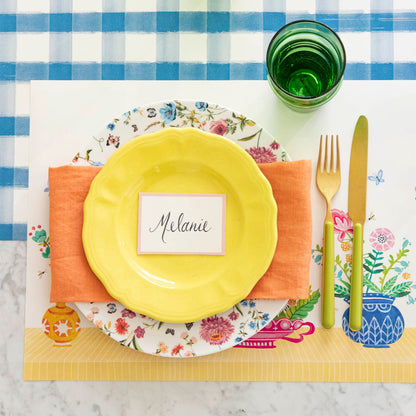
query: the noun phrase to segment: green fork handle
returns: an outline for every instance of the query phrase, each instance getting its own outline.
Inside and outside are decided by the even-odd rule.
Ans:
[[[324,258],[323,281],[322,322],[323,327],[329,329],[334,325],[335,318],[334,299],[334,225],[332,221],[326,221],[324,225]]]
[[[361,224],[357,223],[353,225],[353,234],[354,238],[353,242],[352,267],[350,301],[349,326],[352,331],[360,331],[362,324],[362,297],[363,277],[362,273],[363,265],[363,228]]]

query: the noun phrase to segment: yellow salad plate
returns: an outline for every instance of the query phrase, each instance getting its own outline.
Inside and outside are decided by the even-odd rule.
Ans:
[[[192,128],[169,128],[157,132],[137,137],[124,145],[113,154],[93,181],[84,205],[83,245],[90,266],[110,294],[127,308],[163,322],[194,322],[228,309],[246,297],[270,265],[277,244],[277,207],[272,192],[271,186],[249,154],[234,143],[222,137]],[[139,192],[164,193],[205,193],[226,194],[226,222],[225,255],[195,255],[137,254]]]

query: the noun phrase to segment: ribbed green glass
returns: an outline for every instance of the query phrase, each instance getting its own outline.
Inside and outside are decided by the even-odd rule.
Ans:
[[[291,107],[297,110],[308,110],[316,108],[326,103],[334,96],[341,86],[346,62],[345,50],[339,36],[324,24],[315,21],[299,20],[285,26],[276,33],[269,45],[266,58],[269,83],[276,95]]]

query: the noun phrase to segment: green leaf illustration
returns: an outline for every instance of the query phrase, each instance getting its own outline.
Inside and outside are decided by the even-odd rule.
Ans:
[[[407,296],[412,292],[410,291],[404,291],[406,292],[402,292],[396,295],[396,297],[403,297]]]
[[[235,307],[242,317],[244,315],[240,307],[239,308],[239,304],[236,304]]]
[[[363,286],[365,286],[369,288],[372,291],[376,293],[380,293],[380,291],[378,287],[370,280],[365,276],[363,276]]]
[[[42,229],[43,230],[37,230],[32,238],[32,240],[38,243],[39,244],[43,244],[45,241],[47,237],[46,231]]]
[[[43,253],[42,251],[42,256],[45,258],[50,258],[50,248],[48,245]]]
[[[134,349],[138,351],[143,352],[142,348],[140,346],[137,341],[136,336],[134,336],[133,339],[133,343]]]
[[[399,297],[406,296],[405,292],[410,292],[410,287],[412,283],[413,282],[404,282],[393,287],[390,291],[386,292],[387,295],[395,297]]]
[[[295,320],[299,318],[305,318],[310,311],[312,311],[320,296],[319,290],[315,290],[307,299],[298,300],[296,304],[288,309],[285,314],[286,317],[292,320]]]
[[[363,263],[363,268],[370,273],[372,272],[371,268],[367,265],[368,264]]]
[[[382,290],[383,292],[384,293],[385,293],[392,289],[392,288],[396,282],[398,277],[398,275],[397,275],[395,276],[394,276],[390,279],[387,281]]]
[[[348,291],[350,291],[351,287],[351,284],[348,282],[344,280],[340,279],[340,282],[344,284]]]
[[[350,293],[348,289],[340,285],[335,284],[334,287],[335,292],[335,296],[338,297],[342,298],[347,297],[351,294]]]

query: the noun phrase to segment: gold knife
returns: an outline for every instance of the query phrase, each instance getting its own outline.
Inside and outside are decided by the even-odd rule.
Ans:
[[[360,116],[358,120],[355,128],[351,150],[349,177],[349,187],[348,210],[349,215],[353,223],[353,242],[352,265],[350,297],[349,327],[353,331],[360,331],[362,323],[362,300],[363,278],[363,228],[366,217],[367,166],[368,146],[368,119],[364,116]]]

